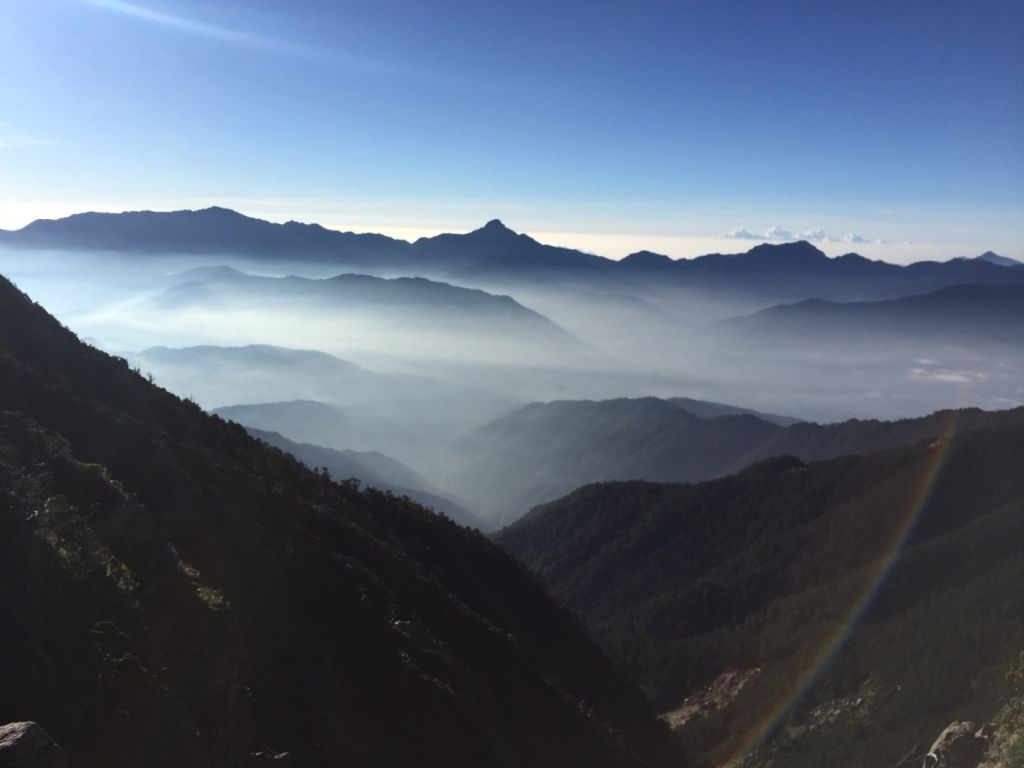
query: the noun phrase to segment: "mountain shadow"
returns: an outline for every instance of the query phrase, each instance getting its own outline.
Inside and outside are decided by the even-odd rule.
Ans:
[[[593,766],[677,765],[674,744],[652,717],[644,700],[524,569],[480,535],[403,499],[334,482],[213,415],[148,383],[123,361],[86,346],[6,281],[0,281],[0,592],[1,680],[0,721],[37,720],[62,744],[73,766],[231,766],[268,764],[286,752],[296,765]]]

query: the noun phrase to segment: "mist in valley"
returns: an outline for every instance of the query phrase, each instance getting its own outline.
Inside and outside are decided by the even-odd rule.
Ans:
[[[353,272],[347,265],[226,253],[168,254],[6,248],[0,252],[0,269],[88,342],[117,355],[167,389],[244,426],[277,433],[285,439],[336,451],[379,452],[427,479],[431,490],[482,514],[488,527],[503,524],[585,482],[606,479],[695,479],[727,470],[752,444],[709,472],[666,472],[621,460],[614,468],[567,471],[571,456],[548,457],[555,484],[538,481],[524,494],[510,493],[552,440],[550,425],[516,426],[518,448],[473,449],[483,435],[533,402],[689,397],[817,422],[915,417],[951,407],[1009,408],[1024,402],[1024,350],[1016,340],[1023,331],[1018,287],[1010,286],[1002,305],[985,295],[907,304],[907,299],[877,300],[890,289],[855,282],[825,291],[831,301],[780,301],[815,287],[749,280],[717,286],[720,280],[653,280],[642,271],[612,284],[603,272],[562,270],[550,279],[491,270],[448,269],[426,261],[397,278],[392,266]],[[623,441],[598,419],[585,439],[570,429],[563,454],[594,449],[599,454],[636,450],[636,434]]]

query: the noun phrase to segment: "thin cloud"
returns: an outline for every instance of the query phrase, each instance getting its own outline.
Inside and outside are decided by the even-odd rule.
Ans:
[[[819,241],[826,240],[828,237],[825,229],[815,228],[805,230],[799,234],[800,239],[811,241]]]
[[[766,230],[764,234],[765,239],[792,239],[796,236],[791,231],[783,227],[775,225]]]
[[[731,239],[743,239],[763,241],[786,241],[803,240],[815,242],[859,244],[873,243],[881,244],[885,241],[877,240],[873,241],[853,233],[848,233],[840,237],[831,236],[826,230],[819,228],[811,228],[796,232],[780,225],[773,225],[762,233],[753,232],[744,227],[734,229],[719,237]]]
[[[739,227],[721,236],[725,238],[740,239],[762,240],[766,239],[764,236],[757,234],[751,232],[743,227]]]
[[[386,63],[367,58],[346,55],[330,50],[234,28],[206,22],[196,19],[156,10],[146,6],[122,0],[79,0],[85,4],[127,17],[159,25],[188,34],[234,44],[261,48],[289,55],[324,60],[347,67],[383,73],[396,73],[398,69]]]

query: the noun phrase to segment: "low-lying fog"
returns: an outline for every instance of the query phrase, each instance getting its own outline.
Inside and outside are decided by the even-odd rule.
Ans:
[[[917,416],[950,406],[1011,407],[1024,402],[1024,344],[1014,343],[1012,331],[988,334],[984,322],[964,325],[952,311],[948,323],[932,321],[907,326],[897,315],[836,325],[826,304],[795,312],[748,317],[774,301],[663,288],[611,294],[546,285],[487,285],[488,294],[467,283],[451,287],[439,281],[343,277],[324,264],[254,261],[224,255],[164,257],[0,249],[0,271],[88,342],[128,359],[156,382],[211,409],[233,406],[265,406],[245,411],[253,426],[281,431],[288,438],[341,449],[382,450],[435,480],[443,470],[441,453],[462,437],[518,406],[536,400],[687,396],[819,421]],[[296,401],[329,405],[331,418],[297,405]]]

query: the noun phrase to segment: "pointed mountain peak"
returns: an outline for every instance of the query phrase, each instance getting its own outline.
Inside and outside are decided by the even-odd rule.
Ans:
[[[469,233],[470,236],[476,239],[501,240],[512,240],[521,237],[518,233],[508,227],[499,219],[492,219],[482,227]]]
[[[985,261],[1000,266],[1016,266],[1022,263],[1014,259],[997,254],[990,250],[977,257],[976,260]]]

